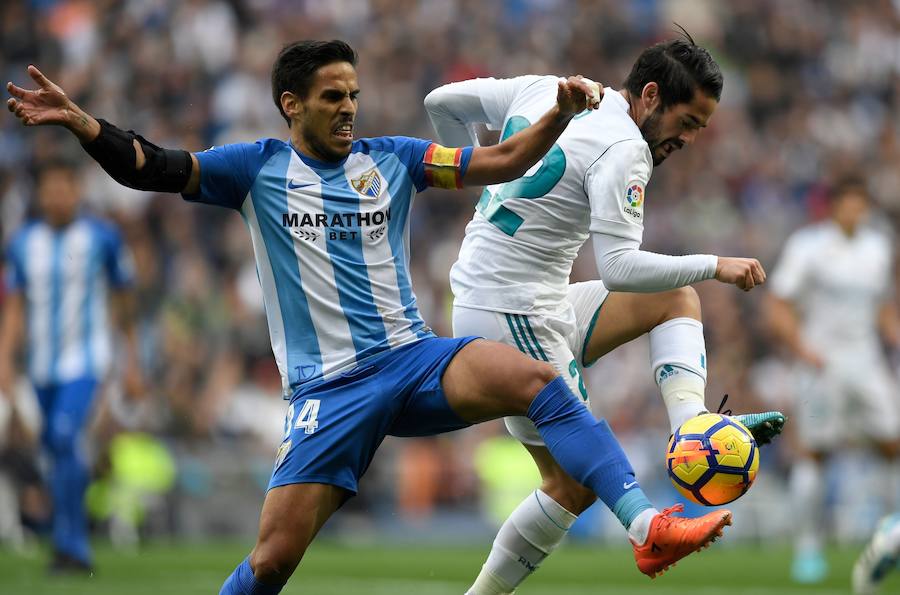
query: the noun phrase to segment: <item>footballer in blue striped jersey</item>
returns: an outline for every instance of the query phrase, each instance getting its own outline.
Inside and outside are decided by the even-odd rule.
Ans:
[[[5,269],[6,296],[0,333],[0,393],[13,394],[15,354],[23,343],[26,347],[28,375],[34,386],[44,418],[42,442],[51,462],[48,479],[53,505],[53,571],[89,571],[92,563],[83,498],[89,482],[88,462],[81,444],[100,388],[108,376],[113,363],[113,318],[118,319],[126,338],[126,360],[119,365],[124,368],[129,392],[139,391],[136,334],[130,317],[111,311],[133,302],[130,290],[133,279],[132,259],[114,225],[79,213],[80,194],[75,169],[65,162],[46,163],[38,176],[37,193],[40,217],[31,221],[14,234],[6,250]]]

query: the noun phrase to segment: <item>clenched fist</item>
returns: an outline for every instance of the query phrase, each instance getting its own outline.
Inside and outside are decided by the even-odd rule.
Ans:
[[[751,258],[729,257],[719,257],[715,275],[716,280],[724,283],[733,284],[746,292],[765,282],[766,276],[765,270],[757,259]]]

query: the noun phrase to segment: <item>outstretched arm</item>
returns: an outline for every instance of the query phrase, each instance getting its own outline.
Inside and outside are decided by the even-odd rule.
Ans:
[[[28,74],[37,85],[37,89],[29,90],[7,82],[7,90],[12,97],[7,100],[7,108],[27,126],[57,125],[65,127],[77,137],[87,152],[115,179],[122,184],[136,189],[191,194],[198,192],[200,188],[200,168],[196,157],[187,151],[162,149],[131,132],[125,132],[106,122],[95,118],[83,110],[71,100],[59,86],[48,79],[34,65],[28,65]]]
[[[611,291],[632,292],[656,292],[674,289],[708,279],[733,284],[746,292],[765,281],[765,272],[758,260],[747,258],[735,258],[701,254],[673,256],[644,251],[640,247],[643,235],[645,192],[653,167],[649,148],[643,140],[633,139],[616,143],[603,152],[585,174],[584,187],[591,205],[591,230],[596,264],[602,281]]]
[[[455,146],[478,145],[476,136],[473,132],[471,126],[478,123],[488,123],[489,119],[482,104],[480,93],[482,87],[488,87],[494,79],[476,79],[445,85],[433,90],[424,98],[424,105],[439,142],[446,146]]]
[[[479,145],[473,129],[479,125],[485,125],[492,130],[500,129],[516,97],[532,85],[539,84],[546,85],[551,77],[528,75],[508,79],[478,78],[446,84],[431,91],[424,99],[424,106],[440,143],[447,146]]]
[[[579,76],[558,81],[557,103],[534,124],[517,133],[498,145],[474,148],[467,170],[462,182],[465,186],[495,184],[519,178],[548,152],[574,116],[584,110],[598,108],[602,90],[599,85]]]
[[[721,282],[735,285],[746,292],[765,281],[765,272],[761,264],[755,259],[698,254],[679,256],[666,255],[640,250],[640,242],[633,240],[594,232],[592,236],[595,258],[600,276],[607,288],[613,291],[644,293],[659,292],[686,286],[708,279],[715,279]]]

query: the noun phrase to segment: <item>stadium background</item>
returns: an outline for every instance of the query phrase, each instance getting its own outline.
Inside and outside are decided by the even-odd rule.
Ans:
[[[780,0],[726,3],[713,0],[508,0],[492,2],[461,0],[5,0],[0,7],[0,74],[22,85],[26,64],[35,63],[91,113],[136,130],[161,145],[200,151],[208,146],[287,133],[271,99],[268,75],[272,60],[283,42],[305,38],[343,38],[358,49],[361,92],[357,136],[392,134],[434,137],[421,104],[426,93],[442,83],[474,77],[581,73],[617,89],[641,47],[675,35],[675,21],[713,52],[726,77],[720,109],[695,146],[670,158],[655,174],[649,190],[644,248],[667,253],[703,252],[757,257],[770,268],[788,232],[824,215],[824,186],[841,173],[862,174],[876,197],[878,225],[891,226],[900,213],[900,3],[887,0],[846,1]],[[176,197],[129,191],[108,180],[63,131],[24,129],[9,115],[0,118],[0,232],[4,241],[32,210],[33,171],[52,156],[71,157],[81,165],[86,207],[119,222],[136,259],[142,361],[149,388],[138,422],[169,454],[141,451],[137,462],[173,472],[171,480],[140,488],[119,477],[135,495],[126,506],[97,496],[97,535],[120,548],[137,540],[193,543],[223,538],[249,545],[284,417],[247,232],[237,214],[185,203]],[[362,485],[362,491],[325,530],[334,543],[379,541],[477,546],[459,580],[474,574],[493,534],[493,522],[535,484],[527,465],[496,423],[429,440],[387,440]],[[782,355],[767,334],[760,313],[763,289],[748,294],[709,281],[699,285],[711,368],[707,403],[713,408],[726,392],[735,411],[781,407],[790,413],[791,394]],[[664,504],[676,499],[663,474],[662,448],[668,433],[665,413],[648,370],[646,342],[622,348],[588,371],[586,382],[597,412],[610,419],[653,499]],[[478,194],[429,191],[418,198],[412,221],[412,271],[423,317],[441,334],[450,333],[448,274]],[[725,543],[785,543],[792,530],[786,482],[792,449],[790,436],[764,451],[759,484],[735,506],[736,522]],[[831,472],[830,504],[838,537],[851,545],[865,536],[879,515],[874,490],[845,489],[878,471],[850,447]],[[603,511],[578,523],[576,538],[621,545],[621,531]],[[223,555],[204,592],[216,587],[243,550],[240,546]],[[592,278],[596,269],[586,253],[573,271],[573,280]],[[109,552],[99,566],[115,567],[120,561]],[[124,415],[111,427],[128,426],[136,416]],[[776,558],[786,573],[789,555]]]

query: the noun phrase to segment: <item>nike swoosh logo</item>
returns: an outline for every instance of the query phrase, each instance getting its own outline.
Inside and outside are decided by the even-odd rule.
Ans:
[[[634,482],[627,483],[623,483],[623,488],[627,490],[633,487],[639,483],[636,481],[632,481]]]
[[[291,189],[296,189],[305,187],[315,185],[314,183],[294,184],[293,179],[288,182],[288,188]]]

